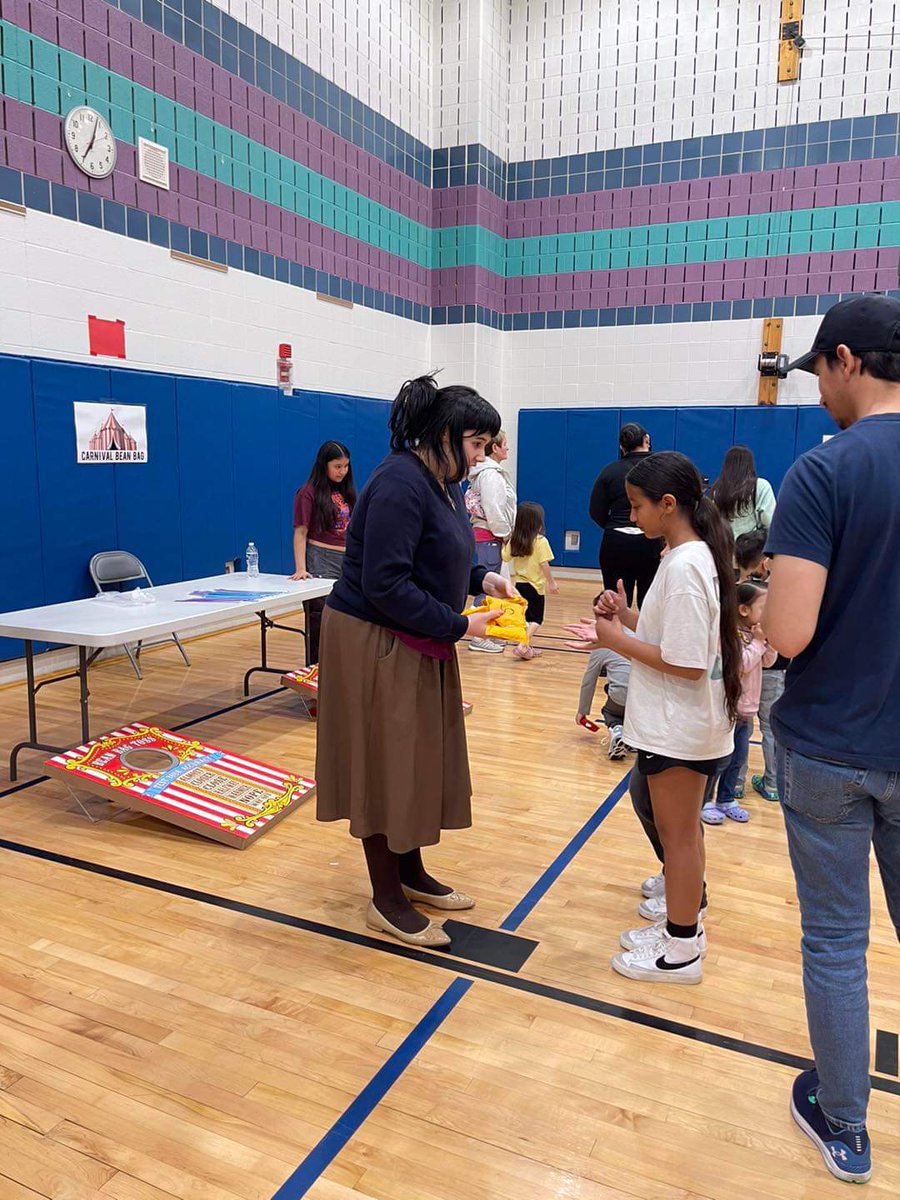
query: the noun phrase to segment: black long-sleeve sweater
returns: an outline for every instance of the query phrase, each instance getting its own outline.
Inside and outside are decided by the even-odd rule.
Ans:
[[[446,492],[421,460],[411,452],[389,454],[374,471],[359,497],[348,528],[343,571],[327,602],[329,606],[345,614],[385,627],[419,636],[455,641],[464,636],[469,623],[460,615],[468,595],[480,594],[486,569],[473,564],[474,540],[460,486],[449,484]]]

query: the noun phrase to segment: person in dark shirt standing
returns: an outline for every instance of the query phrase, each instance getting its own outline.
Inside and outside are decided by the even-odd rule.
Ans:
[[[824,317],[810,352],[792,364],[817,375],[821,401],[843,431],[802,456],[786,474],[766,547],[773,560],[764,627],[772,644],[790,658],[784,695],[771,712],[777,748],[779,787],[801,912],[804,992],[815,1067],[796,1078],[790,1103],[794,1119],[819,1150],[828,1169],[840,1179],[862,1184],[871,1176],[871,1152],[866,1127],[870,1051],[866,959],[870,922],[870,853],[874,844],[891,919],[900,936],[900,470],[900,299],[868,294],[837,303]]]
[[[392,453],[377,467],[362,492],[348,527],[344,569],[327,602],[322,625],[316,771],[318,820],[350,820],[350,834],[362,840],[373,893],[366,924],[412,945],[449,945],[451,937],[412,906],[412,901],[444,912],[472,908],[474,901],[426,873],[420,848],[438,843],[442,830],[471,826],[471,790],[456,643],[465,634],[484,638],[489,614],[461,615],[467,595],[514,596],[510,581],[475,564],[475,542],[460,485],[501,427],[498,412],[474,390],[463,386],[438,387],[431,376],[405,382],[393,405],[389,421]]]
[[[604,587],[615,591],[620,579],[630,608],[636,588],[639,608],[659,568],[661,545],[660,539],[647,539],[631,520],[631,506],[625,489],[625,479],[629,471],[650,452],[650,435],[641,425],[632,422],[623,426],[619,433],[620,458],[604,467],[594,484],[589,505],[590,518],[604,530],[599,557]]]
[[[347,528],[356,498],[349,448],[335,439],[320,445],[308,481],[297,491],[294,498],[293,515],[295,571],[290,578],[297,580],[312,578],[338,579],[342,571]],[[306,665],[318,663],[320,632],[324,600],[318,599],[304,602],[307,624]]]

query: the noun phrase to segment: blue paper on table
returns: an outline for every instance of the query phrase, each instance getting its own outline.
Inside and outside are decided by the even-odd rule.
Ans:
[[[274,597],[285,593],[274,591],[240,591],[225,589],[212,589],[193,592],[178,602],[196,602],[200,603],[207,602],[212,603],[257,601]]]

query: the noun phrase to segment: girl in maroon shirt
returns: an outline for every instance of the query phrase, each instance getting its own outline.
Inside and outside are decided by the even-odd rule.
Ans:
[[[291,578],[297,580],[312,578],[339,579],[342,572],[346,542],[346,532],[356,499],[349,448],[332,439],[320,446],[307,482],[295,493],[293,515],[295,571]],[[324,600],[306,602],[307,630],[307,661],[309,665],[319,661],[319,636]]]

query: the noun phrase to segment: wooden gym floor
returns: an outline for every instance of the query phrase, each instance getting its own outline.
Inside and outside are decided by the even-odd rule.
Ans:
[[[0,1200],[286,1200],[305,1195],[322,1200],[566,1200],[816,1199],[846,1193],[788,1118],[788,1086],[808,1051],[800,979],[798,916],[778,806],[750,797],[751,823],[709,830],[710,950],[702,987],[669,990],[623,980],[607,966],[621,930],[637,925],[638,883],[656,868],[622,787],[629,763],[608,763],[600,739],[573,724],[583,656],[551,649],[531,663],[461,651],[466,695],[476,705],[468,725],[475,793],[475,827],[446,837],[427,859],[437,874],[478,897],[478,908],[461,918],[485,930],[467,951],[485,960],[403,950],[364,928],[365,878],[360,850],[341,826],[318,826],[310,803],[244,854],[138,816],[91,826],[56,780],[4,791],[0,853]],[[241,672],[256,660],[256,630],[249,628],[192,642],[190,670],[169,647],[146,654],[143,684],[123,659],[100,665],[91,675],[95,733],[138,718],[171,727],[216,712],[192,727],[201,738],[307,773],[313,769],[315,727],[302,718],[298,698],[257,675],[252,703],[239,705]],[[900,1194],[900,1083],[894,1056],[900,1024],[900,954],[873,871],[875,917],[870,958],[873,1029],[882,1031],[870,1116],[875,1155],[872,1198]],[[69,745],[77,740],[75,684],[68,681],[40,692],[41,736]],[[546,634],[586,612],[593,587],[564,580],[562,597],[549,601]],[[0,691],[0,753],[22,736],[26,721],[22,687]],[[296,636],[276,633],[270,660],[293,666]],[[25,754],[22,782],[39,777],[41,755]],[[522,966],[497,957],[497,943],[529,954]]]

